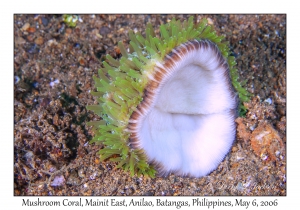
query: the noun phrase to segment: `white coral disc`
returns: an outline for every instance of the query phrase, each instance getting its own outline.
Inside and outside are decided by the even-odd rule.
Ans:
[[[234,122],[236,115],[238,103],[238,97],[231,83],[228,64],[219,51],[216,45],[209,41],[203,41],[193,40],[181,45],[175,49],[166,57],[162,63],[157,63],[148,83],[143,100],[131,117],[131,122],[129,128],[132,132],[130,141],[134,148],[143,149],[149,161],[154,163],[161,174],[167,174],[170,172],[185,176],[199,177],[207,175],[216,168],[228,152],[235,138],[236,127]]]

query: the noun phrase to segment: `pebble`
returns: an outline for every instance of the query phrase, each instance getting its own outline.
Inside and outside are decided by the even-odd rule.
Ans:
[[[65,179],[63,175],[59,175],[61,176],[56,176],[53,181],[52,181],[50,185],[54,187],[58,187],[63,185],[65,183]]]
[[[50,39],[52,40],[48,40],[47,44],[50,48],[52,45],[57,45],[58,44],[56,40],[54,39]]]
[[[84,64],[86,63],[84,58],[83,57],[79,57],[78,60],[79,64],[82,66],[86,65]]]
[[[191,182],[190,185],[192,188],[197,188],[196,184],[193,182]]]
[[[30,24],[29,23],[25,23],[21,29],[21,31],[27,31],[27,30],[30,26]]]
[[[232,152],[236,152],[238,149],[238,148],[234,146],[233,148],[232,146]]]
[[[34,88],[38,88],[39,87],[39,83],[35,81],[35,82],[32,83],[32,85]]]
[[[86,177],[85,176],[83,168],[82,170],[81,168],[78,172],[78,176],[82,178]]]
[[[146,192],[146,194],[145,192],[143,196],[153,196],[155,194],[153,192],[149,191]]]
[[[249,128],[252,132],[255,128],[257,126],[254,124],[255,125],[250,125]]]
[[[28,32],[33,33],[37,30],[33,27],[29,27],[27,30]]]
[[[27,52],[31,54],[35,54],[39,52],[39,48],[37,44],[33,43],[35,44],[31,44],[27,49]]]
[[[15,40],[15,44],[16,46],[21,45],[26,43],[26,40],[21,37],[17,37]]]
[[[55,166],[50,166],[49,171],[50,172],[52,173],[56,171],[57,169],[56,170]]]
[[[285,106],[279,105],[276,107],[276,111],[278,111],[278,112],[281,116],[285,116],[286,114],[286,110]]]
[[[52,89],[55,84],[59,84],[59,80],[57,79],[52,82],[50,82],[50,87],[51,85]]]
[[[44,41],[43,37],[40,36],[36,38],[34,42],[36,43],[34,44],[41,45],[45,42]]]
[[[66,34],[69,35],[71,34],[73,30],[71,28],[67,28],[65,31]]]
[[[20,77],[16,76],[14,77],[15,79],[15,84],[16,84],[20,81]]]
[[[264,101],[271,105],[272,103],[272,99],[270,98],[268,98]]]
[[[27,161],[31,159],[34,155],[32,151],[28,151],[25,155],[24,157],[28,160]]]
[[[45,107],[50,103],[50,99],[48,98],[41,98],[40,101],[40,105],[41,107]]]
[[[33,36],[35,35],[28,35],[27,38],[28,41],[31,42],[33,41],[35,37]]]
[[[40,19],[42,20],[42,24],[46,27],[48,25],[49,21],[47,18],[43,17]]]
[[[29,91],[30,90],[30,86],[22,80],[18,83],[17,87],[19,91],[24,92]]]
[[[263,122],[258,125],[258,126],[253,132],[251,135],[251,146],[254,151],[254,153],[262,158],[262,160],[270,160],[275,161],[276,159],[276,153],[277,155],[279,151],[281,154],[284,147],[282,140],[279,135],[277,131],[268,123],[267,122]]]
[[[239,182],[236,187],[236,188],[238,191],[242,191],[243,189],[243,184],[240,182]]]
[[[65,30],[65,24],[62,24],[59,30],[58,31],[59,34],[62,34]]]
[[[208,24],[209,25],[213,25],[213,20],[211,18],[207,18]]]
[[[100,34],[104,36],[105,35],[109,34],[111,31],[111,29],[106,26],[102,26],[104,27],[101,27],[100,32]]]
[[[95,172],[91,175],[90,176],[90,180],[94,180],[97,176],[97,172]]]
[[[239,165],[239,163],[233,163],[231,167],[233,168],[237,168]]]
[[[67,181],[67,184],[74,185],[75,185],[75,186],[80,184],[80,179],[79,181],[78,177],[76,177],[76,174],[72,173],[69,177]]]
[[[282,173],[286,173],[286,169],[285,166],[281,166],[280,169]]]
[[[99,164],[100,162],[100,161],[97,157],[95,160],[95,164]]]

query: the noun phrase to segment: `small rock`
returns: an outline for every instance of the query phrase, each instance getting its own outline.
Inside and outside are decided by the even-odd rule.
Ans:
[[[100,161],[97,157],[95,160],[95,164],[99,164],[100,162]]]
[[[241,139],[245,141],[249,140],[250,136],[250,132],[248,131],[243,118],[241,117],[237,118],[235,121],[237,124],[237,136],[240,140]]]
[[[83,57],[79,57],[78,60],[79,64],[82,66],[86,65],[84,64],[86,63],[84,58]]]
[[[33,36],[35,35],[28,35],[27,38],[28,41],[31,42],[33,41],[35,37]]]
[[[83,168],[82,170],[81,168],[78,172],[78,176],[82,178],[86,177],[85,176]]]
[[[48,41],[47,44],[49,47],[53,47],[51,46],[56,45],[58,44],[55,39],[52,39]]]
[[[286,169],[285,166],[281,166],[280,168],[281,172],[285,174],[286,173]]]
[[[30,26],[30,24],[29,23],[25,23],[21,29],[21,31],[27,31]]]
[[[52,182],[51,181],[51,186],[56,187],[62,186],[65,182],[65,179],[63,175],[59,175],[61,176],[56,176]]]
[[[150,191],[146,191],[148,192],[145,192],[143,196],[153,196],[154,194],[154,193]]]
[[[105,35],[106,35],[110,33],[111,29],[106,26],[102,26],[104,27],[101,27],[100,32],[100,34],[104,36]]]
[[[29,27],[27,30],[28,32],[33,33],[37,30],[33,27]]]
[[[197,187],[196,183],[192,182],[191,181],[190,186],[195,189],[197,188]]]
[[[41,107],[45,107],[50,103],[50,99],[48,98],[42,98],[38,101],[40,101],[40,105]]]
[[[27,52],[31,54],[34,54],[39,52],[39,48],[37,44],[33,44],[29,45],[29,47],[27,48]]]
[[[73,30],[71,28],[67,28],[65,31],[66,34],[69,35],[71,34]]]
[[[258,126],[253,132],[251,135],[251,146],[254,151],[254,153],[260,157],[264,160],[270,160],[275,161],[276,159],[276,154],[282,154],[282,153],[284,149],[284,145],[278,133],[271,125],[266,122],[261,122]]]
[[[231,167],[234,168],[238,168],[239,164],[240,163],[233,163]]]
[[[77,176],[76,172],[74,173],[72,173],[69,177],[67,181],[67,184],[71,185],[75,185],[76,186],[80,184],[80,181]]]
[[[17,84],[17,89],[22,92],[26,92],[30,90],[30,86],[28,84],[21,80],[21,82],[20,80]]]
[[[42,20],[42,24],[46,27],[48,25],[49,21],[47,18],[43,17],[40,19]]]
[[[285,132],[286,130],[286,124],[285,117],[282,117],[280,121],[276,123],[276,128],[282,132]]]
[[[26,161],[30,161],[33,157],[34,155],[32,151],[28,151],[25,155],[24,157],[28,160]]]
[[[270,98],[269,98],[264,101],[271,105],[272,103],[272,99]]]
[[[15,79],[15,84],[16,84],[20,81],[20,77],[16,76],[14,77]]]
[[[57,79],[52,82],[50,82],[50,86],[53,87],[54,87],[55,84],[59,84],[59,80]]]
[[[16,46],[21,45],[26,43],[26,40],[21,37],[17,37],[16,39],[15,37],[15,44]]]
[[[53,117],[53,124],[57,126],[59,125],[59,118],[58,114],[54,114],[56,115]]]
[[[44,41],[43,37],[39,36],[41,37],[37,37],[35,40],[35,42],[37,45],[41,45],[45,42]]]
[[[234,146],[233,148],[232,146],[232,152],[234,152],[238,151],[238,148]]]
[[[91,175],[90,176],[90,180],[94,180],[97,176],[97,172],[95,172]]]
[[[286,108],[284,106],[280,105],[279,104],[276,108],[276,112],[277,110],[278,112],[281,116],[285,116],[286,114]]]
[[[52,173],[56,171],[57,170],[55,166],[50,166],[49,171],[50,172]]]
[[[213,20],[211,18],[207,18],[208,24],[209,25],[213,25]]]
[[[238,191],[242,191],[243,189],[243,184],[240,182],[239,182],[236,187],[236,188]]]

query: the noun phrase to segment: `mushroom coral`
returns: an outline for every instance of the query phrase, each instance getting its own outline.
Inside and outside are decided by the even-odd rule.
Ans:
[[[88,123],[93,126],[94,136],[91,142],[102,142],[105,147],[99,151],[101,160],[109,159],[118,163],[118,166],[130,171],[132,176],[136,173],[148,175],[154,178],[156,170],[162,175],[166,175],[172,172],[182,176],[199,177],[207,175],[216,168],[228,152],[235,138],[236,126],[234,121],[239,112],[245,111],[241,103],[248,100],[249,94],[239,83],[237,69],[233,67],[236,63],[233,56],[229,56],[228,43],[223,41],[225,36],[218,36],[206,19],[202,19],[198,24],[194,24],[192,15],[188,20],[182,23],[173,19],[168,23],[160,26],[161,37],[156,37],[152,25],[148,23],[144,36],[139,32],[135,34],[131,31],[129,33],[130,41],[128,52],[121,41],[117,44],[123,56],[119,61],[107,55],[102,68],[98,70],[99,77],[94,77],[97,92],[91,93],[98,98],[99,105],[90,105],[86,108],[93,111],[103,119]]]

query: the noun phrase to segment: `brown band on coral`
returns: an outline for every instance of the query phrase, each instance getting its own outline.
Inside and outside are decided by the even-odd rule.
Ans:
[[[238,98],[238,96],[232,84],[230,73],[230,69],[228,64],[222,55],[215,43],[208,41],[211,45],[210,46],[214,51],[216,53],[219,65],[217,68],[222,68],[226,69],[223,73],[224,78],[226,78],[227,85],[230,89],[231,96],[232,98],[236,98],[236,100],[240,100]]]

